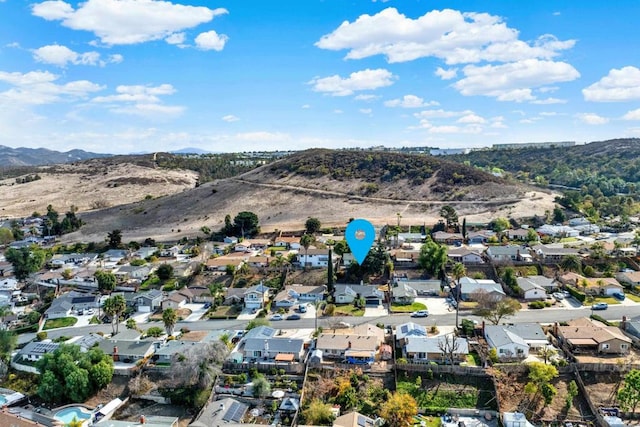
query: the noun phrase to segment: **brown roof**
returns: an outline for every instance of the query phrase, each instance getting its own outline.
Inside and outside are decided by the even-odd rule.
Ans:
[[[232,265],[237,266],[243,263],[245,259],[239,258],[220,257],[216,258],[212,258],[207,260],[206,265],[208,267],[220,267],[228,265]]]
[[[294,358],[294,355],[292,354],[282,354],[280,353],[276,355],[275,359],[276,363],[278,361],[289,362],[293,362]]]
[[[616,327],[606,326],[602,326],[598,323],[593,322],[586,318],[580,318],[569,322],[569,326],[559,326],[558,329],[559,334],[567,340],[576,344],[585,340],[592,340],[598,344],[606,342],[613,339],[617,339],[631,343],[631,340],[627,337]]]
[[[345,335],[329,333],[323,333],[318,337],[316,347],[321,350],[330,349],[335,349],[344,350],[349,349],[359,351],[375,351],[380,343],[380,341],[374,336],[350,335]]]
[[[599,278],[587,278],[579,274],[572,272],[567,272],[560,277],[561,281],[565,283],[570,282],[580,287],[585,279],[587,283],[587,287],[592,288],[599,288],[602,286],[597,283],[601,282],[603,287],[609,286],[613,286],[617,287],[622,288],[622,285],[614,278],[609,278],[605,277]]]

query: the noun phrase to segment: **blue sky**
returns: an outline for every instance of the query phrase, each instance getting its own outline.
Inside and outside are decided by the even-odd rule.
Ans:
[[[640,16],[640,4],[635,0],[608,2],[545,1],[330,0],[278,1],[224,1],[88,0],[84,2],[0,0],[0,145],[65,149],[79,148],[98,152],[123,153],[196,147],[211,151],[235,151],[301,149],[313,147],[398,146],[470,147],[512,142],[571,140],[581,142],[640,135],[640,35],[634,26]]]

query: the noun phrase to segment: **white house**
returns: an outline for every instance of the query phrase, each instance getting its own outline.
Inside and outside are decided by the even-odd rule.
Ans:
[[[523,293],[523,298],[526,300],[544,300],[547,294],[544,288],[539,285],[534,281],[531,280],[527,277],[517,277],[517,283]]]
[[[462,299],[467,300],[473,297],[473,294],[477,292],[486,292],[490,294],[493,294],[499,297],[507,296],[502,289],[501,285],[492,280],[486,279],[475,279],[468,277],[463,277],[459,280],[460,288],[460,295]]]
[[[449,249],[447,255],[450,260],[454,262],[459,262],[465,264],[481,264],[485,263],[485,262],[480,252],[472,250],[466,247],[462,247],[458,248],[453,248]]]
[[[301,264],[304,266],[315,268],[323,268],[328,266],[329,258],[329,249],[309,249],[305,252],[303,249],[300,254]],[[332,258],[337,259],[336,255],[332,253]]]
[[[252,287],[247,289],[243,294],[244,298],[244,304],[246,308],[254,309],[259,309],[264,307],[268,301],[270,296],[270,288],[261,283],[261,284]]]
[[[490,348],[495,349],[499,358],[519,358],[523,359],[529,356],[529,346],[524,339],[515,333],[500,325],[488,325],[490,326],[485,326],[484,335]]]

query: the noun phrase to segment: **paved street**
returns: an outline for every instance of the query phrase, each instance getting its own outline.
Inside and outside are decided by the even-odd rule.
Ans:
[[[318,317],[318,326],[326,328],[331,324],[342,321],[355,325],[365,323],[382,323],[386,325],[397,325],[409,321],[430,326],[434,324],[439,326],[454,325],[455,321],[455,311],[444,314],[432,314],[426,318],[413,318],[408,314],[383,315],[374,317]],[[541,310],[522,310],[513,317],[506,320],[510,323],[535,322],[544,323],[549,323],[566,321],[581,317],[589,316],[591,312],[590,307],[572,308],[560,307],[562,308],[549,308]],[[179,322],[174,329],[178,330],[184,326],[193,331],[204,330],[244,329],[249,320],[203,320],[187,322]],[[63,336],[80,335],[95,332],[111,333],[111,325],[88,325],[47,331],[49,339]],[[632,317],[640,315],[640,305],[612,305],[606,310],[595,312],[607,320],[621,320],[623,316]],[[314,316],[297,320],[284,320],[277,323],[277,327],[281,329],[314,328],[315,322]],[[18,339],[19,343],[26,343],[34,338],[36,334],[21,334]],[[482,321],[479,317],[460,312],[460,319],[468,318],[473,320]],[[139,324],[139,328],[145,328],[152,325]]]

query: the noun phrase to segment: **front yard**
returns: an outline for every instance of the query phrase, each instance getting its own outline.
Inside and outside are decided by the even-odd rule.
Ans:
[[[208,317],[211,319],[223,319],[236,318],[242,311],[241,306],[232,305],[234,306],[221,306],[217,307],[214,311],[209,312]]]
[[[68,327],[72,326],[76,324],[78,320],[76,317],[64,317],[66,318],[51,319],[47,320],[42,330],[46,330],[59,328]]]
[[[391,309],[392,312],[410,313],[416,311],[425,310],[428,308],[425,304],[417,302],[408,305],[396,304],[392,304]]]
[[[364,308],[358,308],[350,304],[344,305],[336,305],[333,314],[341,316],[364,316]]]

